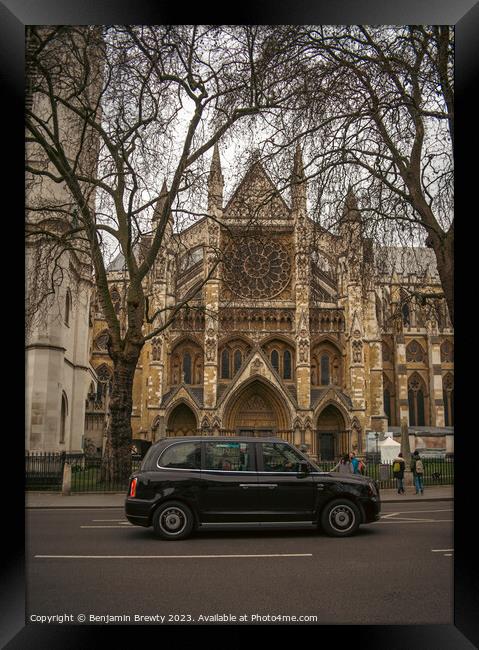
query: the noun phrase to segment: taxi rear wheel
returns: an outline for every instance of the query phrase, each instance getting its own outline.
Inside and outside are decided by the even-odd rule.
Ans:
[[[177,540],[186,538],[190,535],[194,527],[194,516],[190,508],[184,504],[180,502],[171,501],[160,505],[154,513],[152,522],[154,531],[157,537],[168,540]]]

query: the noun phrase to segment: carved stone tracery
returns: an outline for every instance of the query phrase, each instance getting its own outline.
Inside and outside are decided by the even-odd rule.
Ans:
[[[234,243],[226,250],[224,266],[224,280],[234,293],[243,298],[256,299],[272,298],[280,293],[289,283],[291,275],[291,265],[290,256],[285,246],[278,241],[271,241],[249,238]]]

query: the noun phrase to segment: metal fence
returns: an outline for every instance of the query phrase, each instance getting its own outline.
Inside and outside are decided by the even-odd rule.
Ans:
[[[429,486],[450,485],[454,484],[454,463],[452,459],[441,457],[431,457],[425,458],[421,458],[424,468],[424,485]],[[368,463],[366,466],[366,474],[378,481],[381,489],[392,488],[396,488],[396,481],[393,476],[392,463],[385,464],[377,463]],[[410,465],[406,460],[406,470],[409,470]]]
[[[121,492],[128,490],[128,479],[121,481],[113,481],[106,474],[102,467],[102,456],[94,456],[74,455],[63,453],[26,453],[25,458],[25,490],[56,491],[61,491],[65,462],[71,466],[71,493],[98,492]],[[132,455],[132,461],[131,472],[137,471],[142,461],[139,455]]]
[[[112,482],[102,470],[102,458],[98,456],[92,457],[62,453],[26,453],[25,458],[25,485],[27,490],[42,490],[61,491],[63,478],[64,465],[68,462],[71,466],[72,471],[71,480],[71,493],[100,492],[120,492],[128,490],[128,480]],[[450,485],[454,483],[454,464],[453,459],[428,457],[422,459],[424,467],[424,486],[445,485]],[[365,474],[378,481],[381,489],[396,488],[392,470],[392,464],[381,464],[376,459],[366,463]],[[338,461],[316,461],[322,471],[330,472],[335,466]],[[132,455],[132,472],[138,470],[142,459],[137,455]],[[405,469],[409,469],[408,462]]]

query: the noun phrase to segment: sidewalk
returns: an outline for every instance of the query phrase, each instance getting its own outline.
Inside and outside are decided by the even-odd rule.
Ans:
[[[32,491],[25,494],[25,508],[123,508],[127,491],[119,493],[97,493],[75,494],[66,497],[57,492],[36,492]],[[399,503],[410,502],[419,502],[441,500],[453,500],[454,489],[453,485],[443,486],[426,487],[423,495],[415,495],[414,487],[410,487],[404,495],[398,495],[396,489],[387,489],[381,490],[381,499],[382,503],[395,502]]]

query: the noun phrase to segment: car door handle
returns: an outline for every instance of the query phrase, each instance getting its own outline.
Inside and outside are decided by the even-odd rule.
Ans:
[[[271,489],[278,487],[278,485],[276,484],[266,484],[254,483],[252,484],[240,484],[240,487],[244,489],[253,488],[255,487]]]

